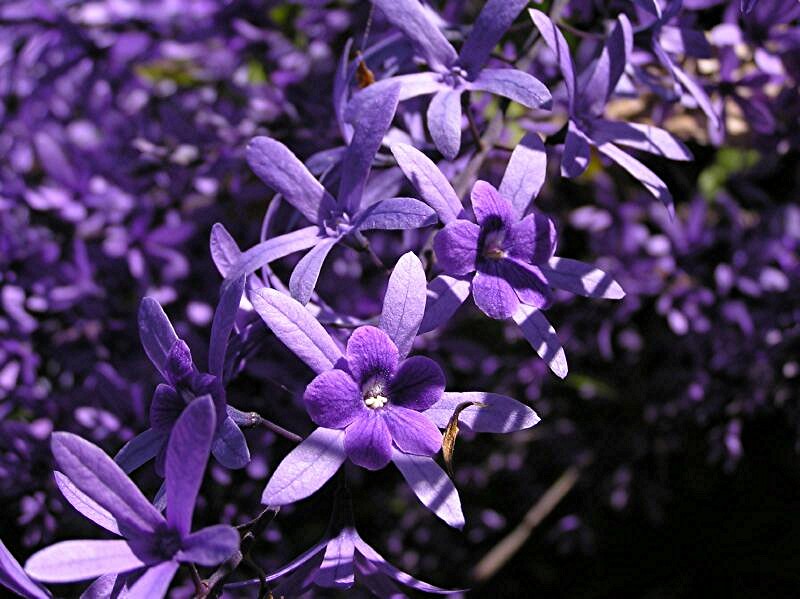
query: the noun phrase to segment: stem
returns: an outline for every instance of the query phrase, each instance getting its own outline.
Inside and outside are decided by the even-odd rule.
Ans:
[[[465,110],[470,130],[478,151],[481,152],[483,149],[483,143],[481,139],[479,131],[470,105],[468,102]],[[465,97],[469,98],[469,94],[465,94]]]
[[[303,439],[301,436],[286,429],[261,416],[261,415],[254,411],[247,414],[249,419],[247,423],[241,425],[242,428],[254,428],[260,426],[262,426],[270,431],[291,441],[297,443],[301,442]]]

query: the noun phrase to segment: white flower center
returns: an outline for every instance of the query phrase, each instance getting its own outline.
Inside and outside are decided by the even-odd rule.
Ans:
[[[384,382],[382,378],[376,376],[371,379],[362,387],[363,393],[363,399],[366,406],[373,409],[382,408],[389,400],[385,393],[384,386]]]
[[[364,401],[367,407],[374,409],[383,407],[388,401],[388,398],[382,395],[367,396]]]

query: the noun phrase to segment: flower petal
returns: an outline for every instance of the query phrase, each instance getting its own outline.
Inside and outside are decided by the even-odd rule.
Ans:
[[[344,446],[348,456],[353,463],[370,470],[378,470],[386,466],[391,458],[391,435],[382,415],[376,410],[368,409],[365,413],[348,426],[345,437]]]
[[[460,149],[462,117],[461,108],[461,90],[440,91],[434,95],[427,110],[427,121],[432,140],[438,149],[446,159],[451,160],[455,159]]]
[[[449,320],[455,312],[466,300],[470,293],[470,281],[445,275],[438,275],[428,284],[427,298],[424,316],[419,328],[418,334],[423,334],[439,327]]]
[[[429,358],[421,356],[414,356],[403,361],[397,371],[389,386],[389,398],[392,404],[419,411],[425,410],[438,401],[445,387],[445,376],[438,364]]]
[[[202,529],[185,537],[180,550],[176,555],[175,559],[184,562],[190,562],[205,566],[213,566],[222,562],[239,550],[240,536],[237,530],[231,526],[225,525],[214,525]]]
[[[421,261],[413,252],[409,252],[400,257],[390,276],[383,304],[379,327],[387,333],[396,346],[401,359],[408,355],[412,347],[425,311],[427,280]]]
[[[375,375],[384,376],[387,380],[395,373],[399,360],[399,353],[395,344],[385,331],[370,325],[357,328],[348,340],[346,353],[348,366],[354,380],[362,384]]]
[[[534,264],[544,263],[552,257],[556,249],[557,235],[555,225],[550,218],[540,213],[533,213],[511,226],[505,245],[508,252],[512,257]]]
[[[324,485],[336,472],[347,457],[344,447],[345,432],[324,428],[318,428],[285,457],[274,472],[266,486],[262,496],[262,503],[271,506],[285,505],[308,497]]]
[[[458,492],[450,479],[434,460],[428,457],[411,455],[395,449],[392,454],[392,460],[421,502],[449,525],[462,530],[465,523]]]
[[[127,474],[133,471],[156,456],[166,441],[167,437],[163,431],[157,431],[153,428],[149,428],[126,443],[113,459]]]
[[[500,223],[504,226],[511,225],[514,219],[511,206],[508,200],[500,195],[498,191],[489,183],[479,179],[474,185],[471,192],[471,199],[472,207],[476,217],[477,222],[482,228],[489,226],[496,228],[495,223]]]
[[[151,427],[155,432],[163,436],[169,432],[185,407],[186,403],[173,387],[166,384],[159,384],[156,388],[151,402],[149,415]]]
[[[552,302],[552,292],[540,269],[536,266],[513,259],[507,259],[500,262],[498,272],[511,285],[521,302],[540,309],[544,309],[550,306]]]
[[[198,492],[203,479],[216,426],[215,406],[209,396],[204,396],[189,403],[174,426],[169,439],[166,460],[166,484],[167,502],[166,515],[168,523],[183,536],[187,535],[191,529],[192,516]]]
[[[333,369],[343,356],[340,349],[318,321],[297,301],[273,289],[263,288],[252,292],[251,298],[254,308],[276,336],[303,361],[317,373]]]
[[[309,384],[304,393],[303,399],[307,410],[313,422],[319,426],[335,429],[342,429],[349,425],[363,411],[367,409],[361,397],[361,390],[350,375],[342,370],[334,369],[320,374]]]
[[[467,402],[484,404],[483,406],[473,405],[462,410],[459,415],[459,425],[475,432],[506,433],[526,429],[536,425],[540,420],[537,414],[528,406],[516,400],[499,394],[480,392],[445,392],[440,400],[423,414],[432,421],[440,428],[446,428],[456,409],[460,405]]]
[[[391,150],[401,170],[425,202],[434,209],[443,223],[447,224],[456,219],[463,209],[458,197],[446,177],[430,159],[414,147],[403,143],[396,143],[391,146]]]
[[[254,173],[313,223],[319,222],[319,217],[327,213],[335,204],[335,200],[313,176],[298,158],[283,143],[268,137],[260,136],[252,139],[246,149],[246,158]]]
[[[517,218],[522,218],[532,199],[537,196],[545,180],[547,167],[547,153],[543,142],[537,133],[533,132],[524,136],[514,149],[511,155],[498,191],[502,197],[507,198],[511,204]]]
[[[442,446],[442,435],[436,425],[421,412],[395,405],[386,407],[385,418],[386,424],[391,434],[394,444],[405,453],[424,456],[434,456]]]
[[[504,319],[510,317],[519,306],[519,300],[510,283],[502,277],[495,262],[491,262],[474,276],[471,287],[475,305],[488,316],[495,319]]]
[[[440,267],[448,274],[458,276],[465,275],[474,271],[476,266],[480,229],[477,224],[464,220],[455,220],[446,225],[443,229],[436,234],[433,245],[435,254]]]
[[[124,572],[136,569],[145,565],[132,551],[127,541],[121,540],[76,540],[57,543],[39,551],[29,558],[25,565],[25,571],[34,579],[50,583],[69,582],[91,579],[110,573]]]
[[[561,378],[565,378],[568,372],[568,368],[565,353],[554,329],[540,310],[524,304],[520,304],[512,319],[520,328],[523,334],[539,355],[554,373]]]
[[[484,69],[480,72],[475,80],[469,83],[469,89],[477,91],[483,91],[507,98],[529,108],[549,108],[552,104],[552,97],[546,86],[540,81],[528,73],[512,68],[503,68],[501,69]]]

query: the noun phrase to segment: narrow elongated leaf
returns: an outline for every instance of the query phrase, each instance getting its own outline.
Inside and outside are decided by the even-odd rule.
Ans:
[[[555,330],[540,310],[521,303],[512,317],[515,322],[520,328],[523,334],[539,355],[548,365],[555,374],[561,378],[565,378],[568,372],[568,368],[565,353],[559,341]]]
[[[344,431],[322,428],[320,427],[288,454],[279,465],[268,482],[262,496],[262,503],[271,506],[285,505],[308,497],[324,485],[338,470],[347,457],[344,448]]]
[[[379,326],[391,337],[398,349],[401,359],[409,354],[425,312],[427,282],[422,264],[415,254],[408,252],[399,259],[390,277],[383,305]]]
[[[451,480],[432,458],[406,454],[394,448],[392,460],[414,492],[423,504],[449,525],[459,529],[463,528],[465,522],[458,493]]]
[[[463,404],[471,404],[459,413],[459,424],[475,432],[506,433],[529,428],[537,424],[541,420],[531,408],[512,398],[497,394],[482,392],[445,392],[440,400],[424,413],[440,428],[446,428],[456,409]]]
[[[145,352],[151,362],[166,380],[168,380],[166,369],[167,360],[170,350],[178,339],[173,327],[158,301],[150,297],[145,297],[140,304],[138,315],[139,334]]]
[[[50,583],[69,582],[91,579],[110,573],[126,572],[144,566],[143,562],[135,555],[126,541],[122,540],[76,540],[57,543],[34,554],[25,564],[25,570],[34,579]]]
[[[332,369],[342,358],[341,350],[317,320],[297,301],[275,290],[265,288],[252,292],[251,299],[256,311],[276,336],[303,361],[317,373]]]
[[[463,209],[462,205],[447,178],[430,159],[417,149],[407,144],[401,143],[396,143],[391,146],[391,150],[400,168],[424,201],[435,210],[442,222],[446,224],[457,218]]]
[[[236,317],[241,299],[244,290],[245,276],[243,275],[229,284],[223,287],[219,303],[215,312],[212,324],[209,348],[209,372],[215,376],[222,377],[224,362],[229,338],[234,326]]]

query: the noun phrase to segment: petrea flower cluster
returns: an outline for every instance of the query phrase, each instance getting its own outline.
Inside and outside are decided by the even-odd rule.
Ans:
[[[0,587],[23,597],[300,597],[342,591],[394,598],[416,593],[463,594],[493,578],[583,475],[592,487],[574,490],[620,511],[637,504],[658,520],[669,484],[650,465],[682,452],[688,435],[701,430],[709,462],[731,472],[745,453],[743,432],[753,417],[777,414],[799,434],[800,278],[800,3],[777,0],[488,0],[480,2],[404,0],[266,2],[262,0],[8,0],[0,8],[0,495],[5,509],[0,546]],[[561,552],[592,551],[591,510],[576,509],[551,526],[547,540]],[[531,592],[523,580],[506,586],[508,597]]]

